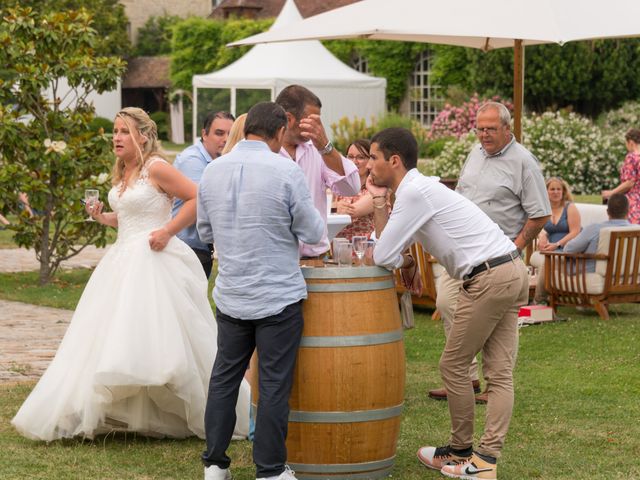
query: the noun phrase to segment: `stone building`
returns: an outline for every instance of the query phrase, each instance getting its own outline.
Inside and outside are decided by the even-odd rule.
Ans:
[[[160,17],[166,15],[174,15],[185,18],[191,16],[207,17],[216,6],[218,2],[215,0],[120,0],[120,3],[124,6],[126,14],[129,20],[128,32],[130,41],[135,44],[137,37],[137,32],[146,22],[151,16]]]

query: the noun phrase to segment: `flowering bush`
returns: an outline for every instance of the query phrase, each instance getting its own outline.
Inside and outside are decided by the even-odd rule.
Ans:
[[[620,108],[607,112],[604,118],[604,127],[613,132],[617,132],[621,138],[628,129],[633,128],[640,129],[640,102],[634,101],[630,101],[624,103]]]
[[[419,122],[408,117],[395,113],[388,113],[378,119],[371,117],[370,127],[364,119],[356,117],[350,119],[347,117],[343,117],[336,123],[331,124],[332,136],[332,141],[338,151],[346,155],[346,147],[353,141],[359,138],[364,138],[369,139],[378,131],[391,127],[400,127],[410,129],[418,144],[420,158],[425,156],[427,140],[427,132]]]
[[[457,138],[453,138],[446,142],[440,154],[427,164],[423,173],[438,176],[442,178],[458,178],[462,166],[472,148],[478,141],[476,136],[471,131]]]
[[[560,176],[568,182],[575,194],[597,194],[603,189],[615,186],[618,181],[618,170],[625,154],[625,148],[617,133],[611,133],[594,125],[590,120],[573,113],[547,113],[523,118],[524,144],[539,160],[545,177]],[[440,155],[425,165],[422,173],[441,176],[442,178],[457,177],[468,154],[477,140],[473,134],[468,134],[456,139],[452,139],[446,143]]]
[[[523,118],[524,144],[540,161],[545,177],[559,176],[568,182],[574,193],[585,194],[597,194],[604,188],[608,188],[617,184],[619,164],[624,160],[625,148],[618,134],[612,134],[598,127],[591,121],[574,113],[547,112],[541,115],[535,115]]]
[[[443,137],[454,137],[459,138],[466,134],[474,128],[477,112],[480,106],[485,102],[489,100],[503,103],[510,111],[513,111],[513,104],[502,100],[499,96],[495,96],[490,99],[479,99],[478,94],[474,94],[469,100],[458,107],[446,104],[444,108],[437,116],[431,126],[428,137],[430,139],[435,139]]]

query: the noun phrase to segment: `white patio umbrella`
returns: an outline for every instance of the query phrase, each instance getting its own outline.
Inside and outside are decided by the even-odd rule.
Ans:
[[[472,47],[486,51],[498,48],[514,47],[514,134],[520,139],[524,76],[524,46],[546,43],[563,44],[570,41],[592,39],[640,36],[640,0],[479,0],[364,0],[359,2],[314,16],[284,28],[276,28],[229,45],[239,45],[313,39],[323,40],[353,38],[408,41]]]

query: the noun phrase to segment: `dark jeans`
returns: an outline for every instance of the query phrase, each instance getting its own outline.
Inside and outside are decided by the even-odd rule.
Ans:
[[[207,449],[201,457],[205,466],[215,465],[223,469],[229,468],[231,459],[225,454],[232,437],[236,421],[235,409],[240,385],[253,352],[257,348],[259,367],[259,396],[253,450],[253,459],[257,469],[257,477],[279,476],[283,471],[287,455],[285,443],[288,429],[289,398],[293,382],[293,373],[303,328],[302,301],[287,306],[280,314],[257,320],[242,320],[228,316],[216,309],[216,319],[218,326],[218,350],[211,375],[205,417]]]
[[[192,248],[192,249],[198,258],[201,264],[208,280],[209,276],[210,277],[212,269],[213,263],[212,255],[213,253],[213,247],[211,246],[209,251],[198,249]]]

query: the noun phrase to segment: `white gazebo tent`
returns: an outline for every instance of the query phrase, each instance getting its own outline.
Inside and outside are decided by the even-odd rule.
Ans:
[[[369,121],[372,116],[379,116],[385,112],[386,79],[369,76],[352,69],[333,56],[318,40],[276,44],[264,44],[256,46],[236,62],[218,71],[193,77],[193,124],[194,142],[197,137],[198,126],[198,89],[225,89],[229,91],[229,101],[228,110],[235,115],[246,112],[251,105],[247,103],[247,99],[274,100],[282,89],[291,84],[300,84],[312,90],[321,100],[323,124],[330,135],[330,125],[343,117],[359,117]],[[293,0],[287,0],[272,28],[280,28],[303,20]]]

